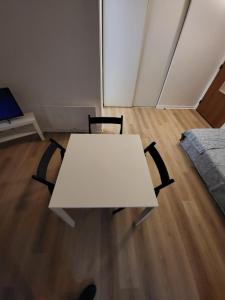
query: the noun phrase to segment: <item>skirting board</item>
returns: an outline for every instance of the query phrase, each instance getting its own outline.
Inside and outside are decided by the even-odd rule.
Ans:
[[[196,105],[192,106],[184,106],[168,105],[157,105],[156,108],[159,109],[190,109],[194,110],[196,109]]]

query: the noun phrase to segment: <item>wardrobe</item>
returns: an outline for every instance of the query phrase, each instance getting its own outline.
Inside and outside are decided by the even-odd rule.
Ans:
[[[194,108],[205,88],[221,61],[224,52],[225,6],[223,0],[172,0],[168,1],[160,0],[102,0],[102,17],[103,89],[104,106],[120,106],[124,107],[139,106],[168,106],[166,105]]]

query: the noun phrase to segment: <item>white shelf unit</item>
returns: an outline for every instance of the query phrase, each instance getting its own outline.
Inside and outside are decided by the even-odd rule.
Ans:
[[[42,132],[33,113],[31,112],[29,113],[25,113],[24,116],[19,117],[11,120],[9,121],[4,121],[0,122],[0,143],[15,139],[26,136],[34,134],[38,134],[41,140],[45,140]]]

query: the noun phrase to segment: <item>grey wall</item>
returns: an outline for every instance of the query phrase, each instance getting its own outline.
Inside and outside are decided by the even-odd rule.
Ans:
[[[45,107],[52,106],[97,106],[97,114],[100,109],[100,77],[99,54],[99,29],[98,0],[9,0],[1,0],[0,5],[0,87],[9,86],[24,111],[33,111],[37,116],[43,128],[54,128],[54,122],[50,124]]]

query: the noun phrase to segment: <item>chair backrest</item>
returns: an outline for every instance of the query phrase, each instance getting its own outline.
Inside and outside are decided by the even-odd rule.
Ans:
[[[54,140],[52,139],[50,139],[50,143],[49,145],[43,154],[38,165],[36,175],[33,175],[32,178],[48,186],[49,191],[52,193],[55,185],[54,183],[48,181],[46,177],[47,177],[47,172],[48,166],[53,155],[58,148],[60,151],[62,161],[65,153],[65,148],[63,147]]]
[[[157,167],[161,179],[161,183],[159,186],[155,187],[155,192],[157,197],[161,189],[175,182],[175,180],[170,178],[168,171],[164,162],[160,154],[156,148],[155,147],[156,143],[154,142],[151,143],[151,144],[144,149],[144,153],[149,153],[153,159]]]
[[[94,124],[119,124],[120,126],[120,134],[122,134],[123,130],[123,115],[120,116],[122,117],[92,117],[89,115],[88,114],[89,128],[89,133],[93,133],[91,131],[91,125]]]

